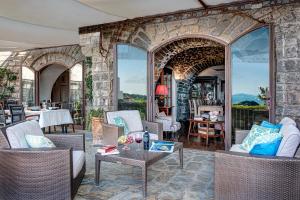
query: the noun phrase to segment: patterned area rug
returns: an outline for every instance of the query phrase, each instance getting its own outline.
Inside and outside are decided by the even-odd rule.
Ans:
[[[147,200],[200,200],[213,199],[214,182],[214,153],[212,152],[189,149],[184,149],[184,169],[180,169],[179,162],[178,151],[157,162],[148,168],[148,185]],[[96,186],[94,182],[95,171],[94,170],[94,155],[96,151],[96,148],[92,147],[90,138],[86,143],[87,159],[87,171],[82,184],[74,200],[138,200],[143,199],[142,188],[141,169],[137,167],[133,167],[119,164],[101,162],[100,181],[100,185]]]

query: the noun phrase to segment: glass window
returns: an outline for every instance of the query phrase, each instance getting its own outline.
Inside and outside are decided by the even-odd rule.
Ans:
[[[35,104],[35,76],[34,71],[26,67],[22,67],[22,102],[28,106],[34,106]]]
[[[118,91],[118,110],[139,110],[142,118],[145,119],[146,117],[147,93],[147,52],[139,48],[134,47],[129,45],[122,44],[117,46],[117,55],[118,87],[117,85]]]
[[[263,27],[249,33],[240,38],[231,45],[232,57],[232,122],[233,130],[237,135],[237,130],[249,130],[253,124],[257,124],[264,120],[268,120],[269,116],[269,80],[269,28]]]
[[[83,68],[81,64],[75,64],[70,70],[70,102],[72,106],[72,114],[75,124],[80,125],[84,124],[83,123],[83,111],[82,107],[83,103],[83,96],[82,92],[83,82]]]

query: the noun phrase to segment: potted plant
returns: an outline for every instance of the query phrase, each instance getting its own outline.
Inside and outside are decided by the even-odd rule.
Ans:
[[[102,124],[104,121],[104,110],[100,108],[96,109],[91,109],[89,113],[88,122],[88,129],[92,131],[93,139],[93,144],[99,144],[101,141],[103,133]]]
[[[16,73],[7,68],[0,68],[0,98],[1,100],[5,100],[11,96],[11,95],[15,90],[14,82],[17,80],[17,76]]]

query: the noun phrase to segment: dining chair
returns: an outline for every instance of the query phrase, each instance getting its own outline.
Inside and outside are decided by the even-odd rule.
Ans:
[[[25,114],[23,105],[10,105],[9,108],[11,116],[11,122],[12,124],[25,120]]]
[[[5,126],[9,124],[10,124],[10,120],[8,120],[3,106],[1,103],[0,108],[0,126]]]

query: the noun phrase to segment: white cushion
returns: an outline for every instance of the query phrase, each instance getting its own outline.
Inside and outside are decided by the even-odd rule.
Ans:
[[[150,140],[158,140],[158,135],[153,133],[149,133],[150,137]],[[129,136],[132,136],[134,140],[135,137],[135,134],[140,133],[143,137],[144,132],[136,131],[138,132],[133,132],[129,133]]]
[[[44,135],[37,121],[27,121],[20,123],[10,127],[6,129],[6,133],[8,138],[8,140],[12,149],[19,148],[29,148],[29,144],[28,146],[25,136],[25,135],[29,135],[44,136]]]
[[[49,139],[44,136],[40,136],[32,135],[26,134],[28,135],[25,135],[26,140],[28,145],[30,146],[28,147],[35,148],[52,148],[56,147],[54,143]]]
[[[172,120],[172,116],[162,116],[160,117],[156,117],[155,122],[162,123],[163,125],[163,131],[168,131],[170,132],[175,131],[175,132],[179,130],[181,127],[181,126],[180,122],[173,122]]]
[[[107,112],[107,120],[108,124],[114,124],[114,118],[118,117],[122,117],[126,122],[128,126],[129,132],[132,132],[143,131],[143,127],[142,122],[139,111],[137,110],[125,110],[123,111]]]
[[[288,117],[285,117],[280,121],[280,125],[281,123],[284,127],[284,125],[288,125],[288,124],[296,126],[296,122],[292,119]]]
[[[240,144],[234,144],[230,149],[230,151],[235,152],[246,153],[250,153],[246,150],[241,148]]]
[[[295,154],[298,147],[300,143],[300,132],[296,126],[295,127],[294,123],[284,123],[280,131],[282,133],[283,137],[283,138],[278,149],[276,156],[293,157],[294,157]]]
[[[84,164],[85,160],[85,155],[84,151],[74,151],[72,152],[73,158],[73,178],[76,178],[81,170]]]

